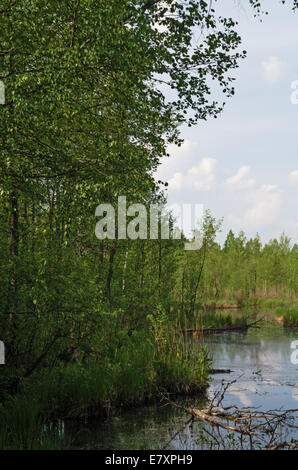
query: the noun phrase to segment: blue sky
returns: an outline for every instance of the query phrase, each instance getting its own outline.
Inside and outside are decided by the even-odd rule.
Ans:
[[[298,11],[295,15],[289,7],[283,6],[271,0],[266,2],[270,11],[269,15],[263,17],[262,23],[254,17],[246,1],[239,2],[231,0],[226,0],[222,11],[225,16],[231,16],[239,21],[238,29],[243,39],[242,48],[248,52],[248,57],[240,62],[240,68],[233,73],[237,79],[235,83],[236,95],[228,100],[224,111],[219,119],[200,123],[194,128],[182,128],[182,136],[185,142],[181,149],[170,145],[169,152],[171,157],[164,160],[158,171],[157,177],[169,183],[168,197],[169,203],[182,203],[203,204],[217,218],[224,217],[223,231],[219,238],[221,242],[230,228],[237,233],[243,229],[249,238],[258,232],[264,242],[285,232],[294,242],[298,241],[298,106],[291,103],[291,83],[298,79]]]

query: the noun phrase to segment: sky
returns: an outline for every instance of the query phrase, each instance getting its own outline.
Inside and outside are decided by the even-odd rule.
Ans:
[[[184,143],[181,148],[170,144],[168,150],[170,158],[164,158],[157,172],[156,178],[168,182],[168,204],[201,204],[217,218],[224,218],[222,232],[217,240],[222,243],[231,228],[236,234],[243,229],[249,239],[259,233],[263,242],[279,237],[283,232],[298,244],[298,27],[298,12],[293,13],[290,8],[271,1],[265,1],[271,14],[262,17],[262,23],[254,17],[245,0],[240,3],[230,0],[225,0],[221,3],[224,16],[231,16],[238,21],[238,30],[242,38],[242,49],[247,51],[247,58],[240,62],[240,68],[235,71],[235,96],[226,100],[226,107],[218,120],[210,119],[191,128],[182,127],[181,133]]]

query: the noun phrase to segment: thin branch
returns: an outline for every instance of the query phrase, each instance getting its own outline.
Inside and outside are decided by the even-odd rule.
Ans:
[[[70,47],[73,47],[74,43],[75,36],[76,30],[77,15],[80,2],[80,0],[77,0],[76,3],[73,16],[72,26],[72,32],[71,36]]]

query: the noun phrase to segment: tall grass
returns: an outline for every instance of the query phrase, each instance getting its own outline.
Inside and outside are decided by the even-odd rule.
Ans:
[[[298,328],[298,307],[292,307],[287,310],[284,316],[284,326],[287,327],[293,327]]]
[[[21,382],[18,393],[15,397],[6,399],[0,407],[0,449],[37,449],[62,447],[58,434],[49,431],[48,423],[53,423],[59,419],[89,419],[108,415],[116,409],[144,404],[151,399],[160,397],[161,392],[182,393],[190,393],[199,392],[207,386],[210,363],[206,350],[202,347],[195,351],[184,339],[180,331],[170,324],[166,315],[159,311],[148,317],[148,328],[123,336],[120,347],[117,341],[113,344],[109,344],[109,354],[102,357],[91,358],[81,363],[61,363],[51,368],[43,368]]]
[[[23,383],[23,393],[27,396],[35,396],[41,406],[43,414],[52,420],[56,417],[69,418],[89,418],[108,414],[117,408],[139,405],[159,395],[160,390],[176,393],[188,393],[202,390],[207,385],[210,363],[206,350],[202,347],[195,353],[189,345],[184,344],[182,334],[170,329],[156,341],[142,335],[133,335],[125,347],[120,350],[110,362],[100,363],[92,360],[83,364],[71,364],[49,370],[45,370]]]
[[[283,321],[283,325],[286,327],[292,327],[297,328],[298,326],[298,307],[288,307],[286,308],[282,307],[278,307],[275,311],[275,316],[278,317],[282,317]]]
[[[41,450],[46,449],[53,450],[59,448],[60,444],[60,440],[57,434],[47,428],[45,421],[41,414],[41,407],[39,403],[33,399],[29,400],[29,397],[25,395],[19,395],[10,399],[8,403],[0,405],[0,449],[11,450]]]

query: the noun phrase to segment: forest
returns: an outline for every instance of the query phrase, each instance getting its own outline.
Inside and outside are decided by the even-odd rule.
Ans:
[[[205,344],[194,352],[184,340],[180,330],[234,324],[233,311],[247,307],[287,308],[287,324],[298,327],[298,247],[285,234],[264,244],[258,233],[252,240],[230,231],[222,245],[216,240],[224,221],[215,219],[207,208],[200,226],[203,242],[200,250],[184,250],[186,238],[162,240],[97,239],[95,208],[101,203],[117,204],[119,195],[125,195],[130,203],[150,204],[166,201],[167,183],[155,179],[154,175],[162,157],[166,156],[169,144],[181,145],[181,125],[195,126],[202,121],[219,117],[224,110],[225,100],[232,99],[235,91],[233,73],[245,58],[235,20],[218,15],[217,3],[195,0],[61,0],[2,0],[0,8],[0,79],[5,89],[5,103],[0,105],[0,270],[0,338],[5,346],[5,364],[0,365],[0,449],[54,449],[62,445],[57,436],[45,431],[44,424],[68,417],[77,420],[111,415],[117,410],[145,404],[158,397],[161,390],[175,394],[197,394],[207,387],[212,364]],[[262,15],[262,2],[246,1],[252,15]],[[195,45],[192,40],[194,30],[203,32],[201,41]],[[228,317],[211,314],[229,308]],[[295,1],[286,6],[295,9]]]

